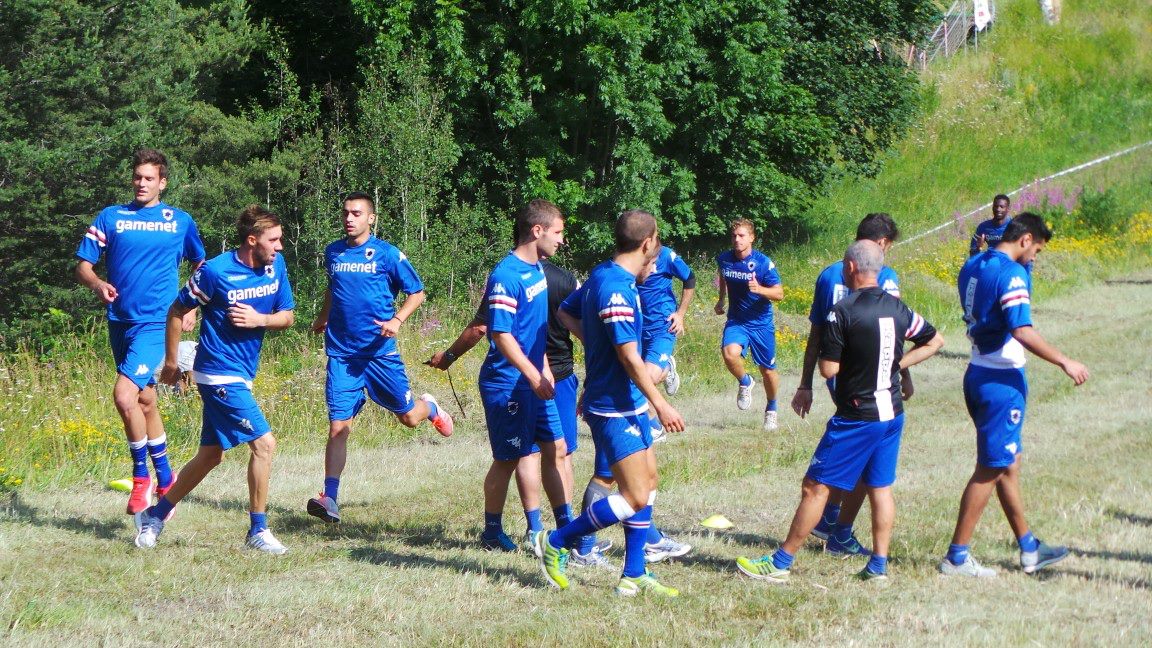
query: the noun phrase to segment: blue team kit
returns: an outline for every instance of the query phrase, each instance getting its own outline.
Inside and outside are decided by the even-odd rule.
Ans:
[[[676,336],[668,330],[668,317],[676,311],[678,304],[672,288],[672,279],[678,279],[682,282],[687,281],[692,275],[692,271],[683,258],[670,248],[662,246],[655,262],[655,269],[638,288],[641,301],[644,307],[641,341],[642,356],[644,361],[659,366],[662,370],[668,367],[675,348]]]
[[[761,252],[754,250],[745,258],[739,260],[731,249],[717,255],[717,265],[726,287],[729,301],[728,315],[721,341],[721,347],[733,344],[741,345],[743,355],[751,352],[753,360],[758,366],[770,369],[775,369],[775,336],[774,313],[771,301],[751,293],[748,284],[753,277],[764,287],[779,285],[781,280],[773,262]]]

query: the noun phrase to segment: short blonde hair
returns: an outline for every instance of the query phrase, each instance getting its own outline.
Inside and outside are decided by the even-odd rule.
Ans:
[[[258,237],[264,232],[270,229],[282,225],[279,216],[257,204],[250,204],[240,214],[237,221],[237,232],[240,244],[244,243],[249,235]]]

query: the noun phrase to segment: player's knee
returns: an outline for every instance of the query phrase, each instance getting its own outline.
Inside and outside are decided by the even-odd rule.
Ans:
[[[830,489],[825,485],[810,478],[805,477],[802,482],[802,498],[821,497],[827,498]]]
[[[405,413],[397,415],[398,420],[404,425],[410,428],[415,428],[427,417],[417,412],[417,408],[414,408]]]
[[[277,443],[273,434],[269,432],[251,442],[250,444],[253,454],[263,459],[269,459],[275,451]]]

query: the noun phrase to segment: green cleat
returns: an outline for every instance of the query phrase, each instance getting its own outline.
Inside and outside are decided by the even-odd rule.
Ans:
[[[670,598],[679,597],[679,591],[674,588],[662,585],[650,571],[646,571],[643,575],[636,577],[630,577],[622,576],[614,592],[620,596],[632,597],[642,594],[650,594]]]
[[[856,574],[856,578],[861,581],[868,582],[872,582],[878,585],[886,585],[889,578],[887,573],[875,573],[866,567]]]
[[[533,549],[540,562],[541,568],[549,584],[562,590],[567,589],[569,585],[566,571],[569,554],[568,550],[563,548],[558,549],[551,546],[548,540],[548,533],[545,529],[536,533],[533,538]]]
[[[764,556],[759,559],[751,559],[743,557],[738,557],[736,561],[739,571],[754,579],[761,580],[767,580],[772,582],[783,583],[789,581],[790,570],[778,568],[773,562],[771,556]]]

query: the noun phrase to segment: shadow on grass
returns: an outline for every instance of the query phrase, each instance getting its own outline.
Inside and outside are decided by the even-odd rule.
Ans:
[[[1135,524],[1146,526],[1152,526],[1152,517],[1148,517],[1116,509],[1108,509],[1105,514],[1114,519]]]
[[[125,535],[125,526],[122,520],[111,521],[83,516],[68,516],[62,517],[42,511],[24,502],[19,494],[13,494],[6,506],[12,519],[41,527],[50,527],[81,534],[88,534],[100,539],[107,540],[122,539]],[[132,518],[127,518],[130,523]]]
[[[1152,591],[1152,582],[1145,578],[1116,576],[1097,574],[1080,570],[1062,568],[1049,571],[1039,571],[1031,577],[1043,581],[1047,581],[1065,578],[1075,578],[1083,580],[1115,585],[1121,587],[1148,591]]]
[[[403,568],[423,568],[442,569],[457,573],[474,573],[484,575],[495,580],[509,580],[514,581],[525,587],[545,589],[547,585],[538,571],[526,569],[520,570],[504,567],[496,567],[464,558],[439,559],[424,554],[395,552],[371,546],[355,548],[348,554],[352,560],[378,565]]]
[[[1119,560],[1152,564],[1152,555],[1128,551],[1099,551],[1074,548],[1070,548],[1071,553],[1077,556],[1110,560]]]

